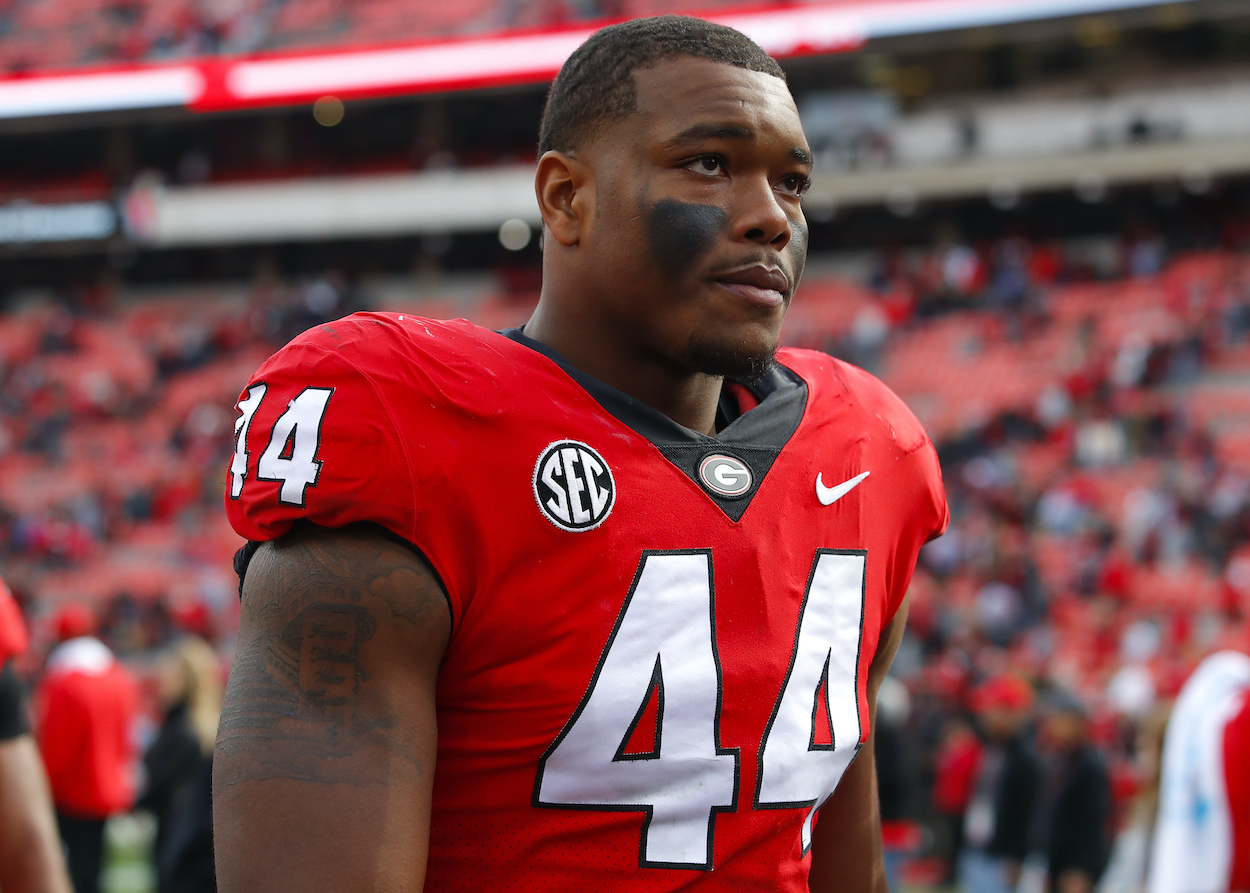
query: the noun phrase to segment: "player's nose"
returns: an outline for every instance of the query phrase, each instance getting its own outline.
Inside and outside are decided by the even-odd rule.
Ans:
[[[769,179],[762,175],[740,180],[736,192],[732,228],[734,239],[768,246],[776,250],[784,248],[791,239],[791,223]]]

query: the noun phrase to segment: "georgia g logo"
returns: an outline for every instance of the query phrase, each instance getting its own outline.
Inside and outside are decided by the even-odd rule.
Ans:
[[[592,447],[578,441],[561,440],[547,446],[536,463],[533,476],[533,491],[537,502],[545,517],[558,528],[572,532],[581,532],[593,529],[604,521],[613,507],[615,496],[615,484],[607,463]]]
[[[704,485],[719,496],[726,498],[734,498],[742,496],[750,490],[753,482],[751,471],[745,463],[735,457],[722,454],[711,454],[702,460],[699,467],[699,475]]]

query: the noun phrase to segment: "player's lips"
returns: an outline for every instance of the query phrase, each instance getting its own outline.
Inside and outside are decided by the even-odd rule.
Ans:
[[[755,303],[770,307],[781,306],[790,290],[790,279],[780,267],[759,263],[754,263],[717,273],[711,278],[732,293]]]

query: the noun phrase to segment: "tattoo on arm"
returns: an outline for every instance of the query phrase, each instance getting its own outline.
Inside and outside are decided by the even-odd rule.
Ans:
[[[231,782],[277,778],[368,786],[391,784],[397,772],[425,773],[411,724],[398,709],[418,688],[403,675],[419,676],[424,667],[431,682],[449,629],[448,607],[436,577],[415,553],[389,542],[357,533],[293,531],[280,545],[264,547],[252,561],[244,591],[244,615],[237,654],[223,707],[218,742],[218,751],[232,761]]]

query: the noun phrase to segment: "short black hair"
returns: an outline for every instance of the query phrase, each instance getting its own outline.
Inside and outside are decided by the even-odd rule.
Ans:
[[[551,150],[570,152],[595,136],[607,124],[633,112],[636,107],[636,89],[632,73],[671,58],[687,56],[701,58],[775,76],[785,81],[783,69],[759,45],[737,30],[693,17],[665,15],[617,23],[599,30],[576,49],[562,67],[549,92],[540,125],[539,155]]]

